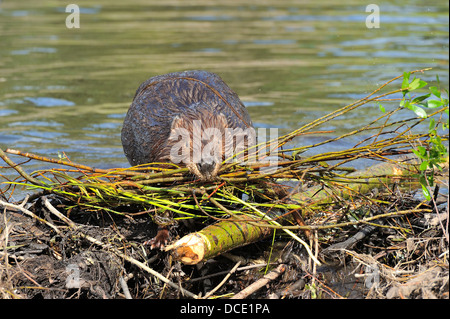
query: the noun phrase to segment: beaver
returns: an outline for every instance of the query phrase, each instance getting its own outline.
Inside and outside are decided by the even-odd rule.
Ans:
[[[143,164],[159,162],[173,162],[182,166],[187,166],[190,172],[203,181],[215,180],[224,160],[238,153],[254,141],[254,134],[253,125],[248,112],[236,93],[231,90],[218,75],[205,71],[193,70],[162,75],[153,77],[142,83],[137,90],[124,121],[121,136],[124,152],[128,160],[132,166]],[[158,233],[153,239],[144,243],[149,245],[153,248],[163,248],[169,237],[168,225],[159,224]]]
[[[236,140],[230,139],[230,132],[235,135],[251,135],[253,125],[248,112],[236,93],[232,91],[218,75],[203,70],[193,70],[166,74],[153,77],[142,83],[137,90],[124,121],[121,137],[125,155],[132,166],[149,163],[160,162],[172,162],[189,168],[190,172],[203,181],[215,180],[226,154],[235,155],[237,150]]]

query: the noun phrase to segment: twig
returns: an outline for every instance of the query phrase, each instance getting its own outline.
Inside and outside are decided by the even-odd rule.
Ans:
[[[8,149],[4,152],[11,154],[18,155],[29,158],[37,160],[63,165],[77,168],[81,170],[86,170],[86,171],[106,173],[108,172],[108,170],[98,169],[93,168],[85,165],[77,164],[74,163],[69,161],[65,161],[60,159],[56,159],[48,158],[34,154],[26,152],[24,153],[18,150]]]
[[[19,210],[29,216],[48,226],[54,230],[58,235],[62,232],[56,226],[41,218],[36,215],[32,212],[28,210],[23,207],[24,202],[20,205],[17,205],[6,202],[0,200],[0,205],[1,205],[7,208],[15,209]]]
[[[241,261],[238,261],[235,265],[228,273],[220,283],[213,289],[204,296],[203,299],[207,299],[208,298],[221,287],[236,270],[239,266],[241,263]]]
[[[66,161],[59,159],[55,159],[42,156],[27,152],[23,152],[19,150],[10,149],[6,149],[4,153],[0,148],[0,157],[2,158],[12,167],[16,166],[10,159],[8,163],[8,161],[4,159],[4,156],[8,159],[5,153],[17,155],[31,159],[72,167],[76,168],[78,172],[82,171],[108,175],[111,174],[116,175],[131,176],[140,177],[141,179],[163,177],[168,175],[172,175],[176,173],[183,172],[187,171],[187,168],[179,168],[175,164],[165,163],[152,163],[154,164],[175,165],[177,169],[168,170],[164,172],[148,174],[146,171],[150,170],[150,167],[144,167],[138,166],[130,168],[125,168],[103,169],[95,168],[85,165],[74,163],[70,161]],[[31,182],[31,180],[27,177],[30,177],[33,178],[24,172],[22,172],[29,176],[24,176],[18,171],[22,176]],[[139,169],[144,171],[134,171]],[[39,181],[36,182],[40,183]]]
[[[2,281],[2,285],[4,286],[5,285],[3,278],[7,277],[7,283],[9,284],[11,283],[10,278],[9,267],[10,269],[9,259],[8,248],[9,236],[11,229],[7,219],[6,209],[5,207],[3,217],[4,227],[1,233],[0,234],[0,250],[3,246],[3,251],[0,251],[0,254],[4,256],[3,260],[5,273],[6,276],[3,275],[3,268],[0,272],[0,277]]]
[[[128,287],[127,283],[123,277],[124,276],[120,276],[119,278],[119,282],[124,293],[126,299],[133,299],[129,290]]]
[[[351,237],[346,240],[345,241],[330,245],[330,246],[326,248],[321,252],[324,254],[331,251],[344,250],[350,247],[351,247],[358,242],[363,239],[368,235],[375,230],[376,226],[368,225],[362,229],[357,233]]]
[[[187,280],[187,282],[191,283],[194,282],[198,281],[202,281],[206,279],[222,275],[229,273],[229,271],[223,271],[219,272],[207,275],[200,277]],[[261,268],[269,266],[267,263],[259,263],[261,264],[257,264],[240,267],[237,268],[236,271],[240,271],[247,270],[255,268]],[[277,263],[269,263],[269,265],[270,265],[273,265]]]
[[[14,169],[23,177],[28,181],[33,184],[41,186],[46,185],[44,184],[38,180],[37,180],[25,172],[20,166],[15,163],[10,159],[9,158],[1,148],[0,150],[0,158],[2,158],[8,165]]]
[[[61,213],[52,205],[51,204],[46,196],[43,196],[42,199],[44,200],[44,204],[50,211],[52,213],[67,224],[70,228],[74,230],[78,229],[78,226],[72,221],[64,215]]]
[[[277,268],[272,271],[241,291],[232,297],[231,299],[242,299],[246,298],[250,295],[264,286],[269,282],[273,280],[274,280],[286,270],[286,265],[284,264],[280,264]]]

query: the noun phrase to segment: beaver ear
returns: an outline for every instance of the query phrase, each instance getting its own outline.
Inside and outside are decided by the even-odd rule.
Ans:
[[[226,116],[222,113],[220,113],[217,118],[218,118],[218,120],[222,122],[223,126],[223,127],[227,127],[227,121]]]
[[[175,116],[172,122],[171,127],[172,130],[178,128],[183,127],[183,122],[184,122],[182,118],[181,117],[177,115],[178,116]]]

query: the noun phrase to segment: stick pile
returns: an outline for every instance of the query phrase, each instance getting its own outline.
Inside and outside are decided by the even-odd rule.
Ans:
[[[204,224],[205,228],[180,239],[168,247],[175,259],[187,264],[194,264],[232,249],[272,235],[274,230],[281,230],[300,243],[306,250],[311,260],[318,266],[323,263],[308,241],[317,243],[317,231],[330,231],[323,236],[333,236],[338,229],[360,225],[383,227],[380,219],[431,211],[420,206],[410,209],[373,214],[373,207],[387,207],[392,205],[383,194],[397,188],[410,189],[419,187],[417,176],[421,162],[411,156],[416,145],[427,147],[431,141],[429,133],[413,131],[426,119],[413,117],[392,121],[393,115],[404,111],[404,107],[399,107],[346,134],[313,145],[286,147],[297,137],[309,134],[320,134],[326,131],[316,130],[322,125],[358,108],[372,103],[391,102],[403,89],[382,92],[385,87],[402,76],[389,81],[364,98],[310,123],[267,144],[267,150],[273,145],[278,145],[276,169],[263,171],[261,167],[234,162],[224,165],[217,181],[207,184],[192,180],[185,168],[156,163],[124,169],[98,169],[74,163],[68,160],[58,160],[10,149],[0,152],[0,156],[6,164],[2,169],[15,170],[19,176],[10,182],[0,173],[0,205],[6,208],[12,205],[7,199],[14,193],[15,187],[24,186],[42,191],[38,195],[53,194],[64,199],[66,207],[62,219],[72,230],[80,229],[67,218],[73,209],[81,209],[87,212],[102,212],[132,217],[141,214],[147,214],[159,224],[169,224],[179,220],[193,219]],[[304,157],[300,154],[317,147],[359,135],[367,136],[352,148]],[[44,169],[28,173],[7,155],[12,154],[30,160],[57,165],[56,168]],[[381,162],[364,170],[355,172],[352,163],[361,159]],[[436,110],[429,117],[440,117],[449,107]],[[249,150],[247,157],[255,155]]]

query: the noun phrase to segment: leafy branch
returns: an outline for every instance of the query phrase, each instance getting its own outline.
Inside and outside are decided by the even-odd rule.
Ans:
[[[449,126],[448,118],[449,112],[448,108],[449,104],[448,94],[448,90],[444,90],[448,98],[444,98],[440,84],[439,76],[436,76],[437,86],[428,86],[428,93],[415,97],[411,96],[411,92],[427,87],[428,83],[421,79],[416,77],[410,80],[411,72],[405,72],[403,76],[402,87],[402,91],[403,97],[400,103],[400,108],[406,108],[414,112],[420,118],[425,119],[429,118],[429,125],[428,132],[429,140],[426,146],[420,145],[411,151],[421,160],[421,165],[419,166],[420,172],[418,176],[424,195],[427,200],[431,199],[429,187],[434,186],[434,169],[442,170],[441,163],[448,161],[448,149],[443,143],[443,139],[437,132],[440,123],[443,131],[448,130]],[[438,113],[442,118],[442,113],[447,114],[446,122],[440,119],[437,123],[434,117],[430,117],[426,110],[440,109],[443,111]],[[379,103],[380,109],[385,112],[384,107]]]

